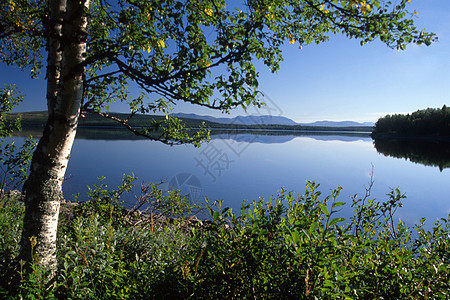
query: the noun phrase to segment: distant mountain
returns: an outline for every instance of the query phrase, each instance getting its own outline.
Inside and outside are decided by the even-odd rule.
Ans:
[[[194,114],[178,113],[173,115],[179,118],[185,119],[186,126],[196,128],[200,125],[201,121],[211,122],[224,125],[223,127],[230,127],[232,128],[249,126],[258,127],[259,130],[266,125],[267,129],[285,129],[292,125],[291,129],[306,130],[302,126],[309,127],[307,130],[316,130],[315,126],[319,130],[330,130],[342,128],[349,128],[350,131],[355,130],[363,130],[361,131],[371,130],[374,124],[368,122],[360,123],[349,121],[336,122],[332,121],[320,121],[312,123],[298,123],[286,117],[265,115],[261,116],[240,116],[232,118],[219,118]],[[47,117],[47,111],[37,112],[13,113],[7,114],[7,119],[13,119],[21,115],[23,127],[44,127]],[[118,123],[101,117],[96,115],[87,113],[84,118],[80,119],[79,127],[121,127]],[[131,126],[138,127],[147,126],[153,119],[162,120],[165,116],[152,116],[136,114],[129,123]],[[128,114],[114,113],[109,114],[124,119],[128,117]],[[223,125],[208,124],[213,128],[218,128]],[[365,129],[359,129],[365,126]]]
[[[280,116],[272,116],[268,115],[258,116],[254,116],[250,115],[246,116],[239,116],[232,118],[219,118],[208,116],[192,114],[181,113],[177,113],[172,115],[178,118],[202,119],[203,120],[223,124],[246,125],[267,125],[271,124],[282,125],[298,125],[296,122],[288,118]]]
[[[223,124],[246,125],[268,125],[272,124],[279,125],[296,125],[330,127],[353,127],[370,126],[374,126],[374,123],[370,122],[359,123],[352,121],[342,121],[338,122],[334,121],[319,121],[311,123],[298,123],[286,117],[265,115],[259,116],[239,116],[232,118],[218,118],[210,116],[192,114],[180,113],[176,113],[172,115],[179,118],[184,118],[197,119],[212,122]]]

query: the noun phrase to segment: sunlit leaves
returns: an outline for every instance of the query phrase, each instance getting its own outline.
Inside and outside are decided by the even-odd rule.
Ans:
[[[224,2],[215,2],[213,6],[208,2],[154,1],[150,3],[139,3],[131,1],[121,3],[121,10],[113,10],[107,14],[112,17],[117,16],[116,26],[120,32],[114,43],[127,45],[117,47],[115,57],[122,55],[126,58],[123,65],[131,68],[131,80],[144,87],[147,92],[158,94],[168,99],[180,100],[225,110],[252,102],[242,97],[255,95],[257,84],[257,74],[251,67],[254,58],[261,59],[272,71],[276,71],[282,58],[279,48],[286,40],[290,43],[299,42],[300,46],[313,42],[319,43],[327,39],[326,33],[330,31],[344,31],[347,35],[360,38],[377,28],[356,28],[350,24],[368,22],[367,15],[372,12],[372,6],[380,7],[379,1],[369,3],[365,1],[337,1],[321,3],[313,6],[306,4],[267,3],[255,1],[248,1],[246,12],[240,9],[227,9]],[[229,76],[211,77],[216,66],[227,65]],[[210,100],[211,95],[217,95],[215,101]],[[100,43],[102,39],[96,38],[93,42]],[[373,23],[380,21],[374,17]]]
[[[143,134],[148,136],[149,138],[156,139],[170,145],[183,144],[181,143],[188,144],[186,143],[192,144],[198,148],[203,141],[209,141],[209,131],[204,128],[204,124],[197,130],[192,130],[185,128],[185,125],[177,118],[167,115],[166,115],[164,120],[159,120],[153,119],[152,123],[147,127],[143,129]]]
[[[359,4],[359,8],[361,12],[361,13],[365,14],[371,11],[372,9],[370,4],[366,3],[366,1],[360,1]]]
[[[330,11],[325,9],[325,4],[321,4],[319,7],[319,10],[325,14],[331,13],[330,12]]]
[[[11,136],[13,131],[21,129],[20,118],[13,120],[7,120],[4,114],[11,112],[13,108],[17,106],[18,104],[22,102],[23,98],[23,94],[20,93],[15,85],[4,85],[0,90],[0,139],[7,136]]]
[[[84,109],[103,111],[110,101],[133,102],[137,97],[129,93],[128,86],[139,87],[147,96],[138,110],[147,111],[141,107],[157,108],[156,101],[164,101],[172,106],[181,101],[226,112],[238,106],[245,108],[252,105],[262,106],[258,90],[258,73],[253,66],[256,60],[263,62],[271,72],[278,70],[283,59],[281,48],[284,43],[299,44],[299,49],[308,44],[326,42],[330,35],[340,33],[359,40],[363,44],[378,39],[392,48],[405,49],[406,45],[412,43],[429,45],[435,39],[435,35],[417,30],[406,7],[408,0],[402,0],[395,5],[377,0],[341,0],[263,1],[249,0],[234,8],[224,0],[208,1],[155,0],[151,1],[120,0],[114,1],[92,0],[88,14],[89,22],[86,61],[86,78],[84,90]],[[39,4],[37,0],[8,0],[1,5],[0,24],[2,29],[0,57],[4,62],[30,68],[33,76],[38,74],[44,62],[41,55],[47,39],[45,26],[49,21],[47,7]]]
[[[0,61],[10,65],[16,65],[20,67],[29,69],[32,78],[36,78],[40,71],[43,65],[43,57],[41,51],[45,44],[45,40],[43,37],[44,28],[42,18],[45,13],[45,8],[39,0],[16,0],[18,1],[7,0],[0,3]]]
[[[15,85],[6,85],[0,89],[0,163],[1,167],[0,174],[3,179],[0,183],[0,196],[2,196],[6,191],[20,187],[26,179],[28,174],[28,166],[31,161],[32,154],[35,147],[36,143],[31,137],[24,142],[22,146],[16,145],[14,141],[7,143],[5,142],[4,137],[11,136],[13,132],[21,129],[21,118],[20,116],[12,118],[5,115],[11,113],[12,109],[18,105],[23,99],[23,95],[17,89]]]
[[[162,48],[166,48],[166,46],[164,40],[157,40],[157,43],[158,47]]]
[[[210,8],[205,8],[204,11],[206,15],[210,17],[213,16],[214,11]]]

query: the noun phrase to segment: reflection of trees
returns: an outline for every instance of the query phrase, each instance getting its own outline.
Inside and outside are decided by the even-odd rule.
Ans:
[[[399,139],[379,138],[374,140],[374,145],[377,151],[383,155],[398,158],[403,158],[408,159],[412,162],[418,163],[429,166],[437,166],[441,171],[446,168],[450,168],[450,141],[446,140],[420,139]]]
[[[371,134],[367,132],[337,131],[305,131],[283,130],[273,130],[269,131],[261,130],[228,130],[224,129],[220,130],[215,129],[211,129],[211,139],[217,138],[234,139],[240,142],[245,141],[250,142],[255,141],[254,135],[259,136],[258,142],[273,143],[281,143],[289,141],[296,137],[310,137],[319,140],[326,140],[353,141],[369,139]],[[107,140],[145,140],[145,138],[135,135],[128,130],[123,128],[111,127],[103,126],[105,127],[79,127],[76,138],[79,139],[87,139],[94,140],[98,139]],[[15,136],[26,137],[30,135],[34,137],[40,137],[42,134],[42,127],[28,127],[20,132],[14,132]],[[195,132],[195,128],[191,131]]]

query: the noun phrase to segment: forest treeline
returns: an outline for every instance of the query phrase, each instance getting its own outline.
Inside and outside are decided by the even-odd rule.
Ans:
[[[387,115],[379,119],[376,123],[372,136],[377,137],[385,135],[406,136],[419,136],[442,137],[450,137],[450,109],[445,105],[441,108],[428,108],[423,110],[419,110],[410,114],[401,114]]]

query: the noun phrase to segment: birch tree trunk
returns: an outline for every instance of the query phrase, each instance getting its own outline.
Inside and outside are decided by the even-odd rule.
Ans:
[[[30,170],[30,175],[25,185],[25,213],[21,244],[21,258],[26,262],[33,262],[50,271],[51,276],[57,271],[56,249],[56,242],[58,219],[60,203],[63,198],[62,191],[62,185],[76,132],[82,99],[83,87],[84,69],[81,65],[85,58],[87,34],[87,19],[86,12],[89,5],[89,0],[52,0],[51,5],[51,15],[50,38],[48,44],[47,94],[48,112],[48,119],[41,139],[34,154]]]

